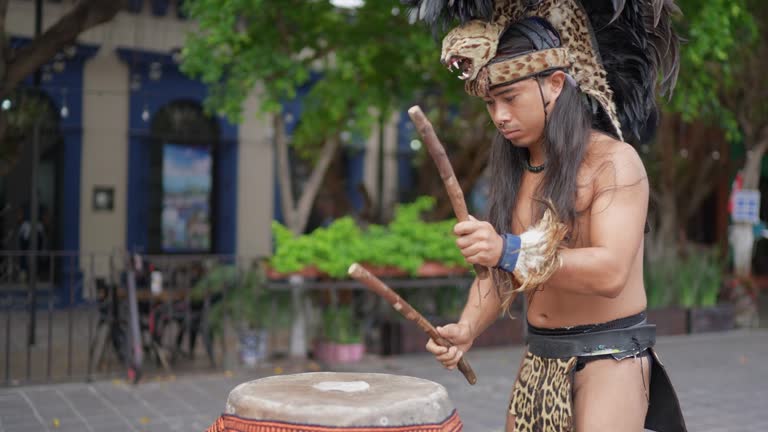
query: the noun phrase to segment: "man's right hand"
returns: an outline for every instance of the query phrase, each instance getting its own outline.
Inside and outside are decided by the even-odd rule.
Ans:
[[[471,347],[474,340],[469,324],[465,322],[461,322],[454,324],[450,324],[443,327],[437,327],[436,329],[439,335],[451,342],[452,346],[448,348],[438,345],[431,337],[426,345],[426,350],[434,355],[439,362],[446,368],[451,370],[455,368],[461,358]]]

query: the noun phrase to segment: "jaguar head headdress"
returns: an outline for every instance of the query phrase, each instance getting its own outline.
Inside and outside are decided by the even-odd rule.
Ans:
[[[678,39],[672,27],[671,17],[680,11],[672,0],[402,0],[413,8],[412,12],[432,26],[437,31],[458,20],[459,25],[448,32],[443,39],[441,60],[450,70],[455,70],[465,82],[465,90],[472,95],[483,96],[494,86],[504,85],[556,69],[564,70],[573,78],[580,89],[607,118],[612,132],[620,138],[635,144],[646,140],[653,135],[657,121],[656,88],[659,83],[663,94],[673,91],[678,71]],[[534,43],[536,50],[507,58],[496,56],[500,37],[512,24]]]

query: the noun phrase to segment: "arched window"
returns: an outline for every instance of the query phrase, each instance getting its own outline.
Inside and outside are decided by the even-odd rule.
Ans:
[[[218,123],[205,113],[197,101],[179,100],[170,103],[159,110],[151,121],[151,138],[149,191],[150,195],[148,246],[151,253],[206,253],[213,249],[215,222],[214,217],[214,185],[216,162],[214,157],[220,134]]]
[[[61,175],[62,151],[62,136],[60,130],[60,114],[47,94],[39,90],[27,88],[21,88],[1,103],[6,124],[6,129],[0,143],[0,213],[2,217],[2,248],[14,250],[26,249],[30,246],[23,233],[29,234],[32,196],[33,150],[34,131],[37,126],[39,132],[38,149],[38,162],[35,168],[37,183],[36,189],[38,213],[38,249],[45,250],[57,249],[57,214],[60,209],[59,197],[61,181],[57,181]],[[23,223],[27,223],[27,228],[23,228]]]

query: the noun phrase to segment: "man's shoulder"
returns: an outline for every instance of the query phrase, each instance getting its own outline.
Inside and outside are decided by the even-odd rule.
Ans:
[[[599,133],[595,133],[590,140],[587,152],[589,156],[607,161],[612,160],[617,162],[622,161],[640,161],[639,155],[633,146],[625,142],[604,134]]]
[[[632,145],[604,134],[594,134],[591,140],[585,156],[585,169],[591,174],[590,176],[595,182],[600,183],[607,181],[617,184],[627,183],[633,183],[646,177],[645,167],[639,154]]]

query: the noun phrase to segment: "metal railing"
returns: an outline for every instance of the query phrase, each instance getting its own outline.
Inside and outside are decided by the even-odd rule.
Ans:
[[[108,273],[111,264],[109,255],[92,254],[86,255],[68,252],[15,252],[1,251],[0,257],[0,311],[4,316],[2,320],[4,328],[0,340],[3,354],[0,358],[3,381],[7,385],[22,382],[49,382],[63,376],[73,376],[79,372],[81,340],[92,340],[93,321],[96,317],[99,305],[94,284],[100,274],[97,267]],[[90,370],[91,365],[85,360],[85,369]]]
[[[225,330],[219,344],[215,347],[206,317],[213,301],[225,295],[226,287],[195,289],[201,279],[212,269],[223,264],[237,268],[239,273],[247,261],[243,258],[216,255],[140,256],[143,267],[132,266],[137,260],[123,252],[97,253],[1,251],[0,259],[0,383],[12,385],[124,376],[134,380],[141,371],[175,373],[226,366],[233,342]],[[198,361],[195,357],[196,339],[202,339],[207,361]],[[30,267],[38,270],[31,275]],[[29,265],[34,258],[37,265]]]
[[[232,288],[243,288],[252,270],[259,269],[264,258],[227,255],[132,255],[122,251],[100,253],[0,251],[0,386],[120,377],[136,381],[141,375],[194,373],[237,366],[238,324],[231,317],[241,305]],[[312,317],[306,317],[305,299],[315,305],[315,312],[338,304],[340,293],[348,299],[353,297],[365,331],[370,333],[390,308],[353,281],[335,281],[294,278],[290,280],[262,280],[259,286],[267,291],[271,304],[266,321],[284,323],[282,328],[271,328],[269,355],[293,355],[295,325],[311,325]],[[468,289],[471,279],[467,277],[414,279],[405,278],[387,280],[396,289],[414,288],[428,303],[436,298],[433,289],[450,285]],[[304,293],[301,302],[295,302],[298,291]],[[423,312],[429,316],[431,306],[425,306]],[[29,268],[37,267],[36,274],[30,274]],[[310,346],[299,350],[311,351]]]

